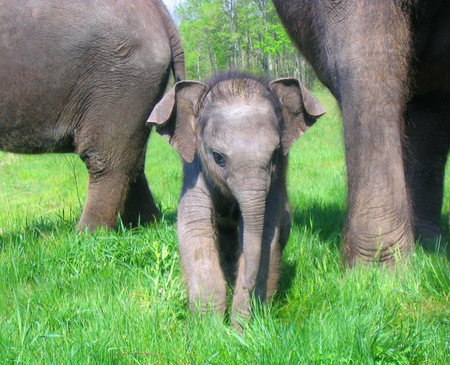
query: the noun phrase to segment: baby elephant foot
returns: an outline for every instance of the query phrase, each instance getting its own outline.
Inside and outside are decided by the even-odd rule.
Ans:
[[[226,310],[227,302],[227,295],[225,282],[221,276],[214,278],[214,275],[209,275],[209,277],[204,277],[200,278],[195,276],[188,277],[188,286],[189,304],[190,310],[194,313],[203,314],[212,312],[224,315]]]
[[[189,306],[192,313],[202,314],[211,313],[211,312],[219,314],[223,316],[226,310],[226,295],[220,294],[214,294],[206,295],[190,296],[189,302]]]
[[[251,317],[251,295],[247,288],[241,288],[238,290],[236,290],[233,300],[231,318],[231,322],[234,328],[239,331],[243,331],[243,325],[249,321]]]

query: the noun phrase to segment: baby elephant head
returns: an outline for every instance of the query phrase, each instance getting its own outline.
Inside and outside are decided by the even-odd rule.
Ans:
[[[157,131],[169,140],[172,146],[177,150],[188,165],[197,158],[200,166],[199,171],[213,193],[211,199],[222,202],[211,206],[223,205],[224,200],[232,205],[238,204],[241,220],[241,243],[245,264],[242,273],[238,272],[235,298],[239,297],[239,290],[248,293],[252,292],[257,284],[260,269],[263,234],[267,210],[282,211],[280,207],[272,209],[268,205],[268,193],[274,189],[285,191],[285,179],[284,175],[287,153],[292,145],[325,111],[318,101],[294,78],[278,79],[266,84],[254,78],[241,75],[217,77],[207,84],[199,82],[187,81],[178,82],[155,107],[148,122],[157,126]],[[284,197],[281,193],[275,204],[282,204]],[[239,310],[239,299],[235,299],[233,305]],[[243,304],[249,301],[241,295]],[[273,187],[275,180],[277,187]]]
[[[309,91],[296,78],[282,78],[270,82],[267,86],[255,79],[240,75],[240,77],[224,79],[213,79],[208,84],[194,81],[182,81],[177,83],[156,106],[150,116],[147,123],[151,125],[156,125],[157,132],[167,139],[170,143],[180,154],[186,162],[191,163],[198,149],[202,147],[199,142],[205,139],[205,133],[211,132],[216,140],[222,139],[239,141],[250,140],[254,141],[257,133],[262,135],[266,132],[276,132],[279,143],[282,152],[285,156],[292,145],[325,111],[323,107]],[[222,160],[219,155],[223,156],[219,149],[215,155],[218,161]],[[213,142],[207,139],[213,136],[209,136],[204,143]],[[248,143],[241,147],[249,148]]]

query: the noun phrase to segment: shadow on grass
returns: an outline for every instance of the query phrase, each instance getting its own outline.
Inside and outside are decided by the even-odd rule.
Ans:
[[[11,229],[2,231],[0,235],[0,250],[3,250],[7,244],[12,245],[17,245],[28,242],[31,240],[45,240],[47,237],[61,234],[75,230],[76,220],[74,219],[67,219],[58,215],[59,216],[45,217],[39,217],[31,220],[27,220],[23,223],[19,222]]]
[[[280,277],[279,286],[278,290],[276,294],[277,300],[279,300],[283,303],[287,300],[287,296],[291,289],[293,285],[294,280],[297,275],[297,266],[294,262],[284,261],[281,270]]]
[[[321,242],[331,243],[335,248],[339,249],[340,242],[346,214],[345,210],[338,205],[327,205],[315,203],[307,207],[294,209],[293,216],[293,224],[300,228],[304,227],[313,234],[318,236]]]
[[[299,227],[306,227],[308,231],[319,236],[320,241],[330,243],[339,250],[341,238],[347,212],[337,205],[321,205],[316,203],[303,209],[298,208],[294,210],[293,219],[293,223]],[[445,254],[450,261],[450,228],[448,224],[448,215],[443,213],[441,218],[442,224],[442,234],[435,243],[422,244],[418,241],[425,252],[433,254]]]
[[[160,220],[163,220],[171,224],[175,224],[177,221],[177,210],[175,209],[168,209],[162,210],[161,207],[158,207],[162,213],[162,219]]]
[[[22,221],[18,220],[8,229],[3,229],[0,226],[0,250],[2,250],[8,245],[18,245],[31,240],[44,240],[51,236],[56,236],[71,233],[76,233],[76,226],[79,218],[72,215],[69,218],[62,213],[45,217],[39,217]],[[152,223],[145,225],[140,225],[134,228],[126,227],[119,221],[114,231],[119,234],[126,232],[128,233],[137,232],[142,229],[151,229],[164,221],[172,225],[176,223],[177,215],[177,211],[168,209],[163,212],[161,220],[156,223]]]
[[[327,205],[315,203],[306,207],[294,207],[293,212],[293,228],[297,227],[301,233],[304,229],[309,235],[319,237],[316,241],[323,245],[328,245],[331,252],[334,252],[338,258],[340,254],[339,252],[341,239],[341,234],[344,223],[346,212],[338,204],[334,205]],[[276,295],[277,299],[280,303],[284,303],[287,299],[287,297],[293,286],[298,273],[297,272],[298,265],[296,261],[283,260],[283,264],[281,269],[279,287],[278,291]]]
[[[313,204],[307,207],[295,207],[293,214],[293,224],[302,231],[304,227],[307,231],[319,238],[318,243],[324,245],[328,245],[331,251],[340,256],[340,249],[342,234],[346,216],[346,211],[338,205],[329,205]],[[285,301],[291,290],[297,273],[297,263],[292,261],[284,260],[281,272],[278,292],[276,296],[281,302]],[[421,245],[425,253],[432,255],[444,255],[450,262],[450,229],[447,222],[447,214],[442,214],[443,233],[436,244],[437,248],[432,245]]]

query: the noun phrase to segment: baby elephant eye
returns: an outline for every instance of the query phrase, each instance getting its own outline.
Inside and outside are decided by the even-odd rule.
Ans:
[[[215,162],[218,166],[222,167],[222,168],[226,166],[226,161],[224,157],[220,153],[216,152],[212,152],[213,157]]]

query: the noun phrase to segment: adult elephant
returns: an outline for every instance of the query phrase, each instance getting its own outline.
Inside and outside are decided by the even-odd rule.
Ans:
[[[413,238],[421,236],[425,241],[433,241],[441,232],[440,216],[442,205],[444,170],[450,142],[450,2],[446,0],[380,0],[272,0],[287,31],[295,43],[314,67],[320,80],[329,88],[340,104],[344,121],[348,183],[348,213],[344,235],[344,250],[347,262],[351,265],[356,261],[377,261],[392,263],[396,257],[405,257],[413,248]]]
[[[164,92],[172,68],[176,79],[184,79],[184,56],[178,32],[164,5],[158,0],[132,0],[126,1],[94,0],[33,0],[18,1],[0,0],[0,150],[21,153],[74,152],[82,158],[89,170],[89,185],[87,201],[78,225],[79,229],[93,230],[100,226],[113,228],[120,213],[126,225],[153,221],[159,214],[144,174],[144,162],[149,130],[145,124],[151,111]]]

